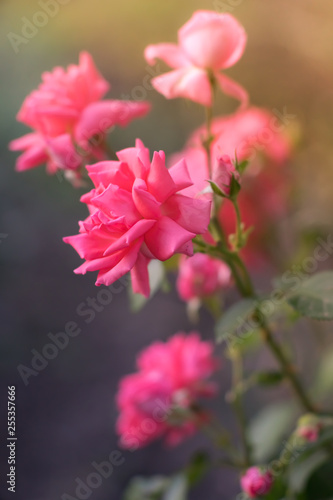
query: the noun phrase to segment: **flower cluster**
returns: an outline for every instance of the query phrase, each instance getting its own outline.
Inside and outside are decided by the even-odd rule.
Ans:
[[[119,414],[116,427],[123,448],[134,450],[162,437],[168,445],[176,445],[202,427],[223,454],[218,460],[239,469],[243,498],[280,498],[296,494],[290,485],[289,460],[279,469],[280,477],[275,481],[271,467],[253,465],[257,456],[256,443],[250,442],[242,396],[256,384],[288,381],[300,404],[308,413],[301,417],[291,437],[295,438],[297,452],[316,450],[328,444],[326,433],[333,424],[333,417],[308,395],[297,372],[274,333],[276,315],[266,314],[261,318],[266,295],[257,291],[247,266],[254,267],[265,262],[275,242],[274,224],[286,214],[290,184],[286,165],[291,153],[291,142],[286,129],[273,112],[249,105],[247,91],[223,73],[242,57],[247,39],[244,29],[232,15],[200,10],[178,31],[178,44],[160,43],[146,47],[145,57],[150,65],[160,59],[173,69],[152,79],[152,86],[168,99],[183,97],[206,107],[206,123],[191,134],[182,151],[173,155],[166,164],[165,151],[154,152],[153,157],[139,138],[134,146],[107,156],[106,133],[116,125],[125,126],[148,112],[151,106],[146,102],[102,100],[110,86],[99,73],[88,53],[81,53],[78,67],[74,65],[43,74],[40,87],[26,98],[17,118],[34,131],[11,142],[10,149],[23,152],[17,161],[17,170],[26,170],[46,162],[49,174],[61,170],[74,183],[78,184],[85,167],[94,187],[80,198],[87,208],[87,217],[79,223],[79,233],[64,238],[84,261],[74,272],[78,274],[97,271],[96,285],[110,285],[130,272],[133,291],[149,298],[150,292],[169,287],[163,273],[176,263],[178,273],[176,284],[178,294],[187,304],[189,316],[203,303],[217,320],[215,327],[217,341],[226,341],[242,334],[243,341],[254,333],[254,341],[226,346],[226,355],[232,367],[231,388],[224,401],[232,403],[239,422],[242,452],[231,431],[221,426],[201,404],[200,399],[216,395],[216,386],[210,379],[220,365],[213,355],[214,344],[202,340],[197,332],[177,333],[165,342],[156,341],[137,355],[136,372],[122,378],[116,398]],[[271,296],[282,300],[300,314],[315,319],[333,319],[327,292],[333,277],[326,277],[314,285],[319,292],[312,298],[305,277],[301,287],[285,287],[288,280],[281,279],[282,289],[273,290]],[[279,370],[252,374],[243,368],[243,355],[261,339],[271,351],[279,365]],[[241,102],[234,114],[214,117],[214,95],[217,89]],[[221,294],[234,285],[244,300],[230,308],[224,317],[220,308]],[[185,471],[183,478],[190,486],[206,466],[206,458],[199,457]],[[175,258],[153,277],[151,260],[166,261],[178,254]],[[290,438],[278,453],[282,464],[285,452],[290,458]],[[157,493],[164,498],[171,497],[170,490],[164,495],[164,483],[169,486],[173,481],[166,480]],[[135,297],[133,303],[145,304],[145,299]]]
[[[88,271],[99,271],[97,285],[104,284],[109,285],[131,270],[132,284],[134,292],[149,296],[150,291],[147,265],[151,259],[167,260],[176,253],[193,254],[192,240],[195,236],[206,232],[210,218],[210,202],[183,195],[182,191],[192,184],[185,161],[181,160],[168,170],[165,165],[165,156],[163,151],[155,152],[151,163],[149,156],[149,150],[145,148],[141,141],[137,141],[135,148],[130,148],[117,153],[119,161],[103,162],[87,167],[95,188],[80,199],[89,206],[91,214],[86,220],[80,223],[80,235],[64,238],[65,242],[71,244],[86,261],[74,272],[84,274]]]
[[[212,357],[213,345],[209,342],[202,341],[196,331],[188,334],[179,333],[170,338],[166,343],[156,342],[140,353],[137,359],[137,373],[125,377],[121,380],[117,400],[120,413],[117,425],[117,431],[120,436],[122,446],[129,449],[140,447],[163,435],[168,445],[176,445],[187,436],[193,434],[198,427],[210,417],[206,414],[197,410],[198,399],[204,397],[212,397],[216,391],[216,387],[214,383],[207,380],[218,368],[218,362]]]
[[[47,72],[42,75],[42,82],[38,89],[32,92],[25,100],[17,116],[19,121],[32,128],[33,132],[11,142],[10,149],[16,151],[24,151],[17,161],[17,170],[22,171],[46,163],[48,172],[53,173],[60,169],[71,172],[75,175],[80,167],[93,158],[105,158],[104,142],[105,134],[113,127],[117,125],[124,127],[133,119],[146,115],[151,107],[147,102],[139,102],[112,100],[100,100],[108,92],[110,85],[98,72],[90,55],[86,52],[81,52],[78,66],[70,65],[67,71],[60,67],[55,68],[52,72]]]

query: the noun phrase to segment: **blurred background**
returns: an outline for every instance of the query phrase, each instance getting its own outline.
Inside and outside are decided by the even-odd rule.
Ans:
[[[297,140],[295,157],[290,167],[297,182],[297,205],[292,216],[304,230],[319,227],[326,231],[333,225],[332,196],[333,171],[332,136],[333,96],[333,4],[324,0],[224,0],[190,0],[159,2],[155,0],[69,0],[59,5],[59,12],[33,37],[14,49],[9,33],[21,35],[24,19],[32,20],[42,1],[0,0],[0,269],[0,292],[1,432],[5,432],[7,385],[16,385],[18,438],[17,451],[17,498],[21,500],[58,500],[66,493],[75,497],[76,478],[84,479],[93,471],[92,462],[107,460],[110,453],[118,448],[114,427],[117,414],[114,399],[119,379],[134,370],[136,353],[155,339],[164,339],[180,330],[190,331],[193,327],[187,317],[185,308],[175,293],[159,294],[138,315],[131,315],[125,288],[87,324],[76,314],[77,306],[97,294],[93,273],[78,277],[72,272],[80,260],[72,248],[63,244],[61,237],[76,233],[78,220],[86,217],[85,207],[78,202],[81,192],[56,176],[47,176],[43,166],[20,174],[14,172],[15,154],[7,152],[8,141],[27,133],[27,129],[14,118],[27,94],[39,85],[42,71],[77,62],[80,50],[90,51],[102,75],[113,85],[108,98],[147,99],[153,103],[152,113],[145,119],[136,121],[127,128],[113,132],[110,142],[115,150],[133,145],[137,136],[152,150],[164,149],[168,155],[182,148],[189,134],[204,119],[198,106],[177,100],[167,101],[154,91],[144,89],[143,82],[150,70],[143,58],[143,49],[150,43],[176,40],[177,31],[197,8],[233,13],[244,26],[248,34],[248,45],[242,60],[227,73],[248,89],[253,104],[293,115]],[[182,467],[195,448],[210,449],[205,437],[197,436],[175,449],[165,449],[160,442],[134,453],[124,452],[125,462],[88,497],[95,500],[118,500],[129,481],[135,475],[169,474]],[[82,330],[57,357],[25,386],[17,370],[18,365],[30,366],[33,348],[39,352],[48,340],[47,334],[61,332],[69,321],[76,321]],[[228,500],[238,492],[238,476],[229,470],[215,470],[192,494],[191,499]],[[229,378],[227,362],[219,376],[222,400],[217,409],[227,426],[234,427],[233,418],[223,400]],[[302,347],[297,353],[298,361],[305,367],[311,366],[313,346],[302,325]],[[203,310],[197,327],[205,338],[212,338],[212,318]],[[253,416],[270,396],[259,390],[249,401],[249,411]],[[3,478],[7,472],[6,451],[2,445],[0,458],[2,499],[10,498]],[[248,366],[268,366],[271,361],[265,352],[258,352]],[[234,111],[236,104],[230,99],[220,99],[218,105],[220,114]],[[283,399],[289,390],[279,389],[273,392],[273,399]],[[268,287],[271,271],[267,270],[259,279]]]

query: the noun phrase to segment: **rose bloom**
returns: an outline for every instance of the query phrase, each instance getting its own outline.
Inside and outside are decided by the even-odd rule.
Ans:
[[[202,298],[213,295],[217,292],[230,286],[231,277],[230,268],[224,263],[205,254],[197,253],[192,257],[181,256],[176,287],[179,295],[184,301],[190,301],[197,298]]]
[[[269,493],[272,487],[273,483],[273,478],[272,474],[268,471],[262,471],[259,467],[253,466],[248,469],[241,479],[241,485],[243,490],[250,498],[254,498],[264,496]]]
[[[26,170],[47,162],[47,169],[50,174],[59,169],[76,170],[91,157],[105,158],[104,141],[107,131],[115,125],[126,126],[134,119],[146,115],[150,108],[149,104],[145,102],[137,102],[113,100],[100,101],[110,88],[109,84],[98,72],[90,55],[86,52],[81,52],[79,65],[70,65],[67,70],[57,66],[52,72],[47,72],[42,75],[42,82],[37,90],[33,91],[25,100],[17,116],[17,120],[32,128],[33,132],[11,142],[9,146],[11,150],[24,152],[18,159],[16,168],[20,171]]]
[[[244,51],[247,38],[244,29],[232,15],[201,10],[195,12],[191,18],[178,32],[178,45],[170,43],[162,43],[148,46],[145,50],[145,58],[149,64],[154,64],[157,59],[162,60],[174,70],[152,79],[152,84],[156,90],[169,99],[179,97],[183,97],[199,103],[205,106],[212,106],[212,93],[211,78],[213,77],[224,93],[240,100],[245,108],[248,100],[247,92],[239,84],[219,71],[233,66],[241,57]]]
[[[120,436],[122,446],[129,449],[134,449],[141,447],[158,438],[164,436],[167,445],[175,445],[196,431],[200,425],[210,417],[205,413],[194,414],[191,410],[192,405],[196,404],[201,397],[212,397],[216,392],[215,384],[207,380],[218,367],[218,362],[213,357],[213,343],[201,341],[198,333],[193,332],[189,334],[179,333],[170,338],[167,342],[156,342],[141,352],[137,359],[137,372],[122,379],[120,383],[117,398],[117,403],[120,413],[117,423],[117,431]]]
[[[74,271],[83,275],[88,271],[99,271],[96,285],[109,285],[131,270],[133,291],[148,296],[150,292],[147,266],[151,259],[166,260],[176,253],[193,254],[192,238],[206,231],[210,220],[210,202],[182,195],[182,191],[192,183],[188,173],[186,163],[182,160],[168,170],[165,165],[165,156],[163,151],[155,152],[151,163],[149,156],[149,150],[145,148],[141,141],[137,141],[135,148],[126,149],[117,153],[119,160],[103,162],[87,167],[90,176],[96,187],[80,199],[89,205],[91,214],[86,220],[80,223],[80,234],[65,238],[64,241],[72,245],[82,258],[87,261]]]

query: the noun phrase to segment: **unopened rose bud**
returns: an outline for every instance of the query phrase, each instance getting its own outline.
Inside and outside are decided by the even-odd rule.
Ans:
[[[223,155],[218,157],[213,171],[212,179],[215,184],[221,189],[224,194],[229,195],[230,193],[230,186],[233,176],[239,183],[240,176],[230,158],[228,155]]]
[[[241,479],[241,486],[243,490],[250,498],[254,498],[264,496],[270,491],[273,484],[273,478],[271,473],[267,470],[263,470],[259,467],[254,466],[248,469]]]
[[[211,296],[220,290],[229,288],[231,280],[231,275],[229,267],[224,263],[205,254],[197,253],[189,258],[184,256],[180,259],[178,279],[177,280],[177,289],[180,296],[184,301],[189,301],[196,298],[202,298]]]
[[[296,432],[297,435],[303,439],[308,442],[317,442],[320,432],[322,428],[322,424],[317,416],[309,414],[304,416],[299,419],[298,426]]]

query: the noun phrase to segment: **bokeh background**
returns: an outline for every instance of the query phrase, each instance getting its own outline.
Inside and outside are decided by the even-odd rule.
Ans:
[[[114,398],[119,378],[133,370],[136,352],[157,338],[164,339],[179,330],[189,331],[192,327],[183,305],[174,293],[160,294],[137,315],[130,315],[126,289],[114,297],[112,301],[88,326],[76,313],[77,306],[89,297],[96,297],[93,275],[75,276],[72,272],[79,260],[73,249],[62,244],[62,236],[76,233],[78,219],[85,218],[85,207],[78,202],[81,192],[58,178],[46,175],[43,167],[20,174],[14,172],[15,155],[7,151],[8,142],[26,132],[25,127],[15,121],[15,116],[25,96],[39,84],[41,73],[56,66],[77,62],[79,52],[84,49],[92,54],[102,74],[113,85],[109,97],[147,99],[154,105],[150,116],[112,134],[112,147],[117,150],[133,144],[136,137],[140,137],[150,149],[164,149],[169,154],[181,149],[188,135],[202,120],[201,110],[195,105],[176,100],[168,102],[154,91],[144,91],[143,82],[149,72],[142,55],[146,44],[176,40],[176,31],[196,9],[216,9],[231,12],[243,23],[248,34],[248,43],[244,58],[228,73],[248,89],[253,104],[294,114],[298,143],[292,167],[298,187],[297,209],[293,216],[303,228],[318,226],[328,228],[333,226],[332,198],[333,168],[332,142],[333,90],[333,3],[323,0],[227,0],[215,3],[211,0],[170,0],[163,2],[152,0],[70,0],[59,6],[59,12],[15,53],[8,36],[12,32],[20,35],[25,17],[31,20],[40,7],[38,0],[0,0],[0,232],[3,236],[0,240],[0,292],[1,432],[5,432],[7,385],[17,385],[18,462],[16,498],[24,500],[58,500],[65,493],[74,496],[76,478],[84,479],[92,470],[92,462],[106,460],[112,450],[118,449],[114,428],[116,413]],[[124,452],[125,461],[91,496],[91,500],[117,500],[131,477],[140,474],[170,474],[183,465],[194,449],[210,447],[204,437],[198,436],[174,450],[165,449],[159,442],[135,453]],[[24,385],[16,370],[19,364],[30,365],[32,349],[41,350],[47,340],[47,334],[61,332],[68,321],[76,321],[83,330],[37,377],[30,377],[28,386]],[[229,500],[238,492],[237,476],[228,470],[215,470],[192,495],[192,499]],[[227,425],[234,427],[233,418],[222,398],[228,385],[229,373],[227,363],[220,374],[221,403],[218,410]],[[1,440],[1,499],[10,498],[4,478],[7,471],[5,446]],[[304,348],[297,352],[300,363],[307,367],[311,365],[311,340],[304,341],[305,326],[302,330]],[[212,338],[212,320],[204,310],[198,327],[205,338]],[[254,415],[269,396],[260,391],[249,399],[249,411]],[[218,102],[219,112],[231,112],[236,105],[232,100],[222,99]],[[264,352],[251,361],[254,366],[267,366],[271,361]],[[288,391],[283,389],[273,392],[273,398],[284,398]]]

